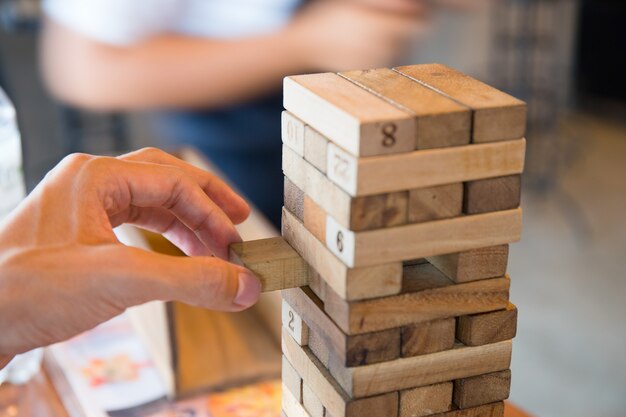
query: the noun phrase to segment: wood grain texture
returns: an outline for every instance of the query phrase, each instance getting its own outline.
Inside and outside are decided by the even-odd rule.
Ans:
[[[284,206],[291,212],[300,220],[303,221],[304,219],[304,200],[305,196],[304,192],[286,177],[284,177],[284,191],[283,195],[284,199]]]
[[[349,300],[362,299],[368,297],[376,297],[398,293],[401,288],[402,264],[398,262],[386,263],[360,268],[349,268],[326,248],[325,244],[316,239],[297,218],[287,211],[283,209],[282,234],[285,239],[305,260],[310,266],[322,276],[328,286],[334,290],[341,297]]]
[[[519,138],[524,136],[525,131],[527,110],[524,102],[444,65],[438,64],[426,64],[400,67],[395,70],[427,85],[447,95],[456,101],[472,109],[472,143],[478,143]]]
[[[343,227],[332,217],[328,216],[326,226],[326,246],[350,268],[361,267],[433,256],[514,242],[520,240],[522,209],[517,209],[480,214],[406,225],[397,227],[358,232],[354,232]]]
[[[289,388],[283,383],[281,389],[282,387],[282,397],[281,399],[282,415],[286,417],[311,417],[305,409],[301,401],[293,395]]]
[[[359,398],[397,390],[401,390],[423,386],[504,370],[510,367],[512,341],[505,341],[493,344],[475,347],[458,346],[450,350],[406,358],[402,358],[386,362],[350,368],[331,365],[330,369],[331,373],[351,398]]]
[[[522,138],[512,140],[435,149],[421,150],[399,154],[358,158],[334,144],[329,144],[327,158],[327,177],[350,195],[357,196],[377,194],[497,177],[522,173],[524,165],[526,141]]]
[[[451,279],[457,283],[466,282],[503,276],[506,272],[508,262],[509,244],[490,246],[467,251],[429,257],[427,258],[429,262]]]
[[[358,417],[366,415],[393,416],[397,415],[398,399],[398,392],[392,392],[360,399],[350,399],[327,370],[307,348],[298,346],[288,333],[283,332],[282,345],[283,353],[296,370],[316,394],[328,413],[333,416]]]
[[[289,112],[283,111],[281,115],[281,132],[282,142],[287,146],[288,146],[302,157],[304,155],[305,125],[302,121]]]
[[[409,112],[404,111],[335,74],[329,73],[285,77],[283,85],[283,102],[286,109],[328,138],[353,154],[360,156],[375,155],[410,151],[414,148],[415,134],[415,121]],[[391,134],[393,139],[387,139]]]
[[[299,205],[294,202],[304,201],[303,194],[338,221],[342,226],[354,231],[367,230],[404,224],[407,220],[408,200],[407,191],[353,198],[327,178],[324,174],[287,147],[283,147],[283,171],[285,175],[294,186],[301,191],[300,195],[291,189],[285,191],[285,205],[290,210],[300,210]],[[302,220],[301,214],[294,212],[298,218]]]
[[[445,185],[415,189],[409,191],[408,210],[408,223],[415,223],[443,219],[460,216],[462,212],[463,204],[463,183]]]
[[[504,404],[505,403],[501,402],[494,403],[471,408],[457,410],[451,411],[444,413],[431,416],[433,417],[504,417]]]
[[[465,213],[471,214],[512,209],[520,206],[521,190],[521,175],[507,176],[468,182],[464,184],[464,194],[463,209]]]
[[[351,302],[343,300],[338,297],[327,297],[324,307],[327,313],[344,332],[351,335],[365,333],[398,327],[416,323],[482,312],[492,311],[507,308],[510,282],[508,277],[491,279],[452,285],[437,288],[368,300]]]
[[[445,412],[451,410],[452,406],[452,402],[453,382],[445,382],[443,383],[431,385],[400,391],[400,398],[399,417],[422,417],[429,416],[433,414]]]
[[[505,400],[509,397],[511,380],[511,370],[505,370],[472,377],[459,379],[454,382],[454,393],[453,398],[455,405],[459,408],[463,409]]]
[[[304,133],[304,158],[317,169],[323,173],[326,173],[327,167],[327,147],[329,142],[327,138],[326,138],[310,126],[306,125]]]
[[[383,331],[351,336],[344,334],[324,311],[324,307],[311,291],[306,289],[292,289],[283,291],[283,297],[309,327],[313,331],[325,342],[330,353],[343,366],[358,366],[366,364],[388,361],[399,357],[401,343],[400,328],[387,329]]]
[[[309,336],[309,328],[296,311],[283,299],[281,313],[282,325],[290,334],[299,345],[304,346],[308,344]]]
[[[302,393],[303,405],[305,409],[308,413],[310,417],[324,417],[325,413],[324,407],[314,391],[305,383],[303,383]]]
[[[291,393],[298,403],[302,403],[302,379],[298,373],[293,367],[284,355],[282,357],[282,371],[281,378],[284,389],[285,388]]]
[[[504,340],[509,340],[515,337],[517,328],[517,308],[512,303],[508,303],[505,309],[484,314],[475,314],[459,317],[457,321],[457,328],[456,335],[457,339],[466,345],[471,346],[477,346],[496,342]],[[476,281],[479,282],[487,282],[485,281]]]
[[[469,108],[461,105],[447,97],[390,69],[383,68],[370,70],[343,72],[339,74],[365,89],[409,111],[414,115],[416,122],[416,144],[415,149],[424,149],[463,145],[469,143],[471,130],[471,113]]]
[[[263,291],[271,291],[308,285],[309,266],[291,246],[281,237],[270,238],[231,244],[230,249],[230,261],[248,268],[260,279]]]
[[[326,212],[309,197],[305,195],[304,200],[304,215],[303,221],[304,225],[316,238],[322,242],[324,242],[326,238]]]
[[[329,344],[325,341],[323,337],[315,331],[311,330],[309,334],[309,342],[308,346],[311,351],[322,364],[327,368],[329,367],[330,351]]]
[[[401,356],[404,357],[414,356],[446,350],[453,348],[455,340],[456,319],[452,318],[437,320],[410,325],[402,327],[402,341]]]

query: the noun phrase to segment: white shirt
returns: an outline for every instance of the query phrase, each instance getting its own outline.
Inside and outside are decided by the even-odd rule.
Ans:
[[[278,29],[287,23],[301,0],[44,0],[43,5],[44,12],[52,19],[72,30],[98,41],[114,45],[129,45],[158,34],[172,33],[211,38],[227,39],[264,34]]]

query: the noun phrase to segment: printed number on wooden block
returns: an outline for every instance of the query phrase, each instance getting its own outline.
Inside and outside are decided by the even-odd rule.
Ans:
[[[326,229],[326,244],[329,249],[346,264],[350,266],[353,262],[354,258],[355,236],[353,232],[347,229],[342,226],[330,216],[327,216]]]
[[[328,177],[346,191],[352,195],[356,195],[356,183],[357,161],[354,157],[337,146],[331,143],[328,147],[327,158],[327,173]]]
[[[309,330],[308,326],[304,323],[302,319],[292,307],[284,300],[282,300],[282,325],[289,333],[299,345],[303,346],[308,344]]]
[[[305,124],[300,120],[288,112],[283,110],[282,115],[282,140],[284,144],[288,146],[301,156],[304,156],[304,142]]]

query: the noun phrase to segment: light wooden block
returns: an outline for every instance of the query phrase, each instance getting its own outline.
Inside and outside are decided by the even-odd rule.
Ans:
[[[357,196],[377,194],[497,177],[522,173],[524,165],[526,140],[518,139],[488,143],[467,145],[436,149],[421,150],[399,154],[358,158],[334,144],[329,144],[327,156],[327,176],[350,195]]]
[[[505,309],[483,314],[475,314],[458,317],[457,324],[456,338],[467,346],[477,346],[514,338],[517,330],[517,309],[512,303],[508,303]],[[487,282],[485,281],[476,281],[479,282]]]
[[[304,154],[305,125],[302,121],[293,115],[286,111],[283,111],[281,117],[281,127],[282,131],[281,134],[283,143],[288,146],[301,156],[305,155]]]
[[[369,398],[351,399],[337,383],[327,370],[310,351],[307,347],[300,347],[284,330],[282,341],[282,349],[285,356],[315,393],[325,408],[327,413],[335,417],[361,417],[365,415],[380,416],[396,416],[398,411],[398,392],[388,392],[381,395],[371,396]]]
[[[293,367],[286,357],[283,354],[282,359],[282,374],[281,378],[283,386],[291,393],[298,403],[302,403],[302,379],[297,371]]]
[[[323,173],[326,173],[327,167],[327,147],[329,142],[327,138],[326,138],[310,126],[306,125],[304,133],[304,158],[317,169]]]
[[[321,242],[312,235],[297,218],[287,211],[283,209],[282,230],[283,236],[303,257],[308,264],[323,277],[325,281],[340,297],[350,300],[384,296],[384,295],[397,294],[401,288],[402,264],[398,262],[391,262],[359,268],[349,268],[339,259]]]
[[[305,409],[300,400],[297,399],[290,390],[283,382],[282,387],[282,396],[281,400],[282,414],[283,417],[311,417]]]
[[[456,101],[472,109],[473,117],[472,143],[478,143],[520,138],[524,136],[525,131],[527,110],[524,102],[444,65],[438,64],[426,64],[400,67],[394,69],[416,80],[422,82],[447,95]]]
[[[414,148],[415,134],[415,123],[411,114],[368,92],[336,74],[324,73],[288,77],[284,78],[283,91],[284,107],[296,116],[314,128],[329,139],[355,155],[362,156],[376,155],[410,151]]]
[[[324,307],[311,291],[306,289],[292,289],[283,291],[283,297],[314,333],[318,335],[326,344],[333,357],[343,366],[358,366],[370,363],[382,362],[392,360],[400,356],[401,336],[401,328],[386,329],[383,331],[357,335],[347,335],[341,331],[329,316],[324,313]]]
[[[249,269],[260,279],[263,291],[271,291],[302,286],[308,284],[309,267],[296,251],[281,237],[270,238],[231,244],[229,257],[231,262],[244,266]]]
[[[330,369],[331,373],[339,384],[351,398],[360,398],[383,393],[429,385],[508,369],[510,365],[512,344],[510,340],[477,347],[458,346],[453,349],[429,354],[398,359],[391,361],[356,367],[348,367],[334,366],[331,360]],[[293,345],[301,349],[296,343],[292,341]]]
[[[428,261],[452,280],[458,283],[491,278],[502,276],[506,273],[507,268],[509,248],[508,244],[492,246],[462,252],[428,257]]]
[[[451,184],[410,190],[409,194],[408,215],[408,223],[415,223],[456,217],[461,215],[463,206],[463,183]]]
[[[297,343],[303,346],[308,345],[309,335],[309,329],[297,312],[283,299],[282,302],[282,326],[287,330]]]
[[[284,177],[284,206],[298,218],[302,221],[304,221],[304,202],[305,196],[304,192],[286,177]]]
[[[520,206],[521,190],[521,175],[511,175],[502,177],[479,180],[465,183],[464,200],[464,212],[469,214],[482,213],[515,208]]]
[[[446,350],[453,348],[455,340],[456,321],[454,317],[409,325],[402,328],[402,342],[401,355],[404,357],[414,356]]]
[[[321,335],[314,331],[310,331],[309,336],[309,342],[308,346],[311,351],[322,364],[327,368],[329,367],[330,351],[329,344]]]
[[[304,200],[303,220],[304,225],[316,238],[322,242],[325,242],[326,236],[326,215],[325,211],[310,198],[305,195]]]
[[[360,86],[392,102],[400,107],[411,111],[416,120],[416,149],[424,149],[463,145],[470,143],[471,123],[471,113],[469,108],[461,105],[447,97],[390,69],[384,69],[343,72],[339,74]]]
[[[468,408],[505,400],[509,397],[511,380],[511,370],[505,370],[503,371],[486,374],[468,378],[459,379],[454,382],[454,393],[453,397],[455,405],[462,409]]]
[[[515,242],[520,239],[522,213],[521,208],[510,210],[464,216],[448,219],[412,224],[397,227],[357,232],[347,229],[341,225],[331,216],[327,216],[326,229],[326,246],[349,267],[362,267],[465,251],[473,249]]]
[[[332,297],[330,290],[326,295],[326,300],[324,307],[328,315],[332,317],[334,322],[347,334],[351,335],[379,331],[422,322],[476,313],[493,311],[503,309],[508,305],[510,280],[507,276],[492,279],[445,286],[392,296],[362,301],[346,301],[336,296]],[[457,328],[457,339],[459,333]]]
[[[354,231],[366,230],[403,224],[407,221],[408,200],[407,191],[360,197],[352,197],[327,178],[324,174],[287,147],[283,147],[283,172],[287,178],[314,202],[326,212],[333,216],[342,226]],[[290,206],[295,206],[290,201]]]
[[[305,383],[303,383],[302,398],[303,396],[303,405],[305,409],[308,413],[310,417],[324,417],[325,413],[324,407],[319,399],[313,390]]]
[[[504,417],[504,404],[505,403],[501,402],[494,403],[480,406],[466,409],[455,410],[440,414],[434,415],[431,417]]]
[[[451,410],[452,406],[452,398],[453,386],[452,382],[445,382],[443,383],[431,385],[400,391],[400,404],[399,417],[422,417],[429,416],[433,414],[445,412]]]

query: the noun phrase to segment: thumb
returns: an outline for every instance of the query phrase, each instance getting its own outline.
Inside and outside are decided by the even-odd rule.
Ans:
[[[259,297],[261,289],[261,284],[258,278],[247,269],[215,257],[192,257],[172,256],[119,245],[117,251],[123,252],[122,256],[117,256],[109,259],[119,259],[120,274],[114,274],[123,277],[125,282],[119,284],[126,292],[125,296],[135,300],[132,304],[139,304],[153,300],[172,301],[179,301],[196,306],[219,311],[241,311],[255,304]]]

